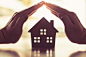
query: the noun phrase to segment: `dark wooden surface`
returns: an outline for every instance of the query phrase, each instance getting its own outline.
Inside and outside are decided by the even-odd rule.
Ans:
[[[84,45],[80,45],[72,43],[66,38],[57,38],[55,44],[55,48],[54,49],[50,48],[43,48],[39,49],[41,48],[36,49],[32,49],[31,44],[31,39],[30,38],[26,38],[26,39],[21,38],[17,43],[13,44],[0,44],[0,57],[3,56],[7,57],[5,56],[13,57],[11,56],[16,57],[20,57],[18,56],[23,57],[37,57],[35,56],[42,57],[50,57],[48,56],[53,57],[68,57],[72,54],[79,51],[84,51],[86,50],[86,46]],[[82,56],[79,54],[77,54],[77,56]],[[84,53],[83,56],[85,55]],[[84,52],[80,52],[82,53]]]

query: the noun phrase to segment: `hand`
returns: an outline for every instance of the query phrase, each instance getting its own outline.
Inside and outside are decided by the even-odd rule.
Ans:
[[[82,24],[80,22],[77,16],[74,12],[71,12],[67,10],[53,4],[47,3],[45,3],[46,7],[56,16],[60,18],[64,24],[65,28],[65,32],[69,40],[75,43],[82,44],[86,44],[86,31]]]
[[[22,28],[24,23],[28,18],[28,17],[34,13],[35,11],[36,13],[36,10],[42,6],[44,2],[42,2],[38,3],[38,4],[31,7],[22,11],[15,13],[11,19],[3,29],[1,29],[2,34],[3,34],[6,41],[2,42],[3,43],[14,43],[18,41],[22,34]]]

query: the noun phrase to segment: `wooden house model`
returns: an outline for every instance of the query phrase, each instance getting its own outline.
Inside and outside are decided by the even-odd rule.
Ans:
[[[54,23],[53,22],[55,21],[51,20],[50,23],[43,17],[40,21],[33,26],[28,32],[31,32],[31,37],[32,47],[50,47],[54,48],[55,44],[55,40],[56,32],[57,32],[59,31],[54,28]]]

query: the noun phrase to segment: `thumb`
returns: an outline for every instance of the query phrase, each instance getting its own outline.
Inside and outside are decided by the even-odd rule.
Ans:
[[[62,13],[59,13],[59,18],[61,19],[64,24],[65,28],[69,28],[73,26],[73,24],[68,16]]]

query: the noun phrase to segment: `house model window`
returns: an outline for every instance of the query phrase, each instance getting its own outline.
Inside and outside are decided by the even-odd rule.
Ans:
[[[53,38],[51,37],[47,37],[46,39],[46,43],[53,43]]]
[[[40,29],[40,35],[46,35],[46,29]]]
[[[40,43],[40,37],[34,37],[34,43]]]

